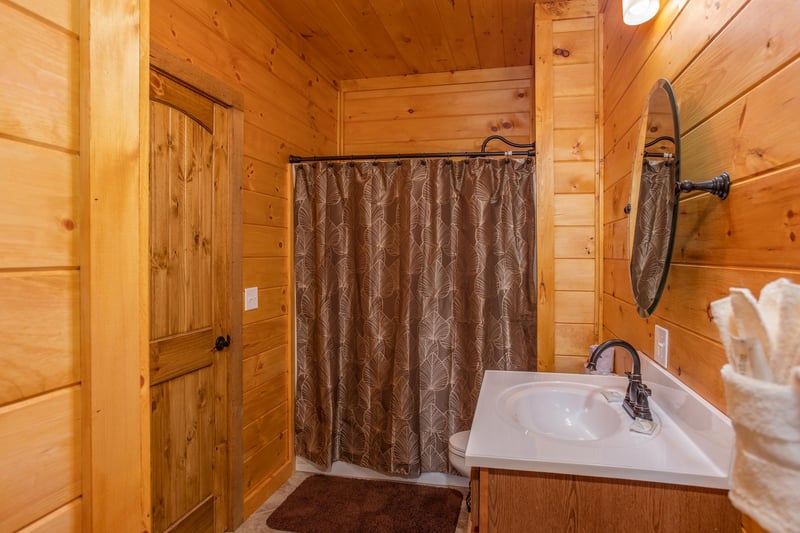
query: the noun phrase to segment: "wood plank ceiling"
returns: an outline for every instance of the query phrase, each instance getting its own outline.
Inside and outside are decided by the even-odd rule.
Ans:
[[[533,2],[529,0],[260,0],[267,3],[307,45],[303,47],[312,62],[325,64],[329,73],[337,80],[527,65],[531,64],[531,46],[533,34]]]

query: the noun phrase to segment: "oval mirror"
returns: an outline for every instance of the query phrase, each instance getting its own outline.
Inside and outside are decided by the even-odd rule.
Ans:
[[[641,118],[640,129],[633,160],[628,239],[630,280],[639,316],[648,317],[653,313],[663,292],[670,265],[677,219],[680,176],[680,132],[677,106],[673,88],[667,80],[659,79],[652,88]]]

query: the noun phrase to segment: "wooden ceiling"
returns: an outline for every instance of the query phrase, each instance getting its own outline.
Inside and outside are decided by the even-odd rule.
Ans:
[[[529,0],[262,0],[282,18],[290,29],[304,40],[306,55],[313,54],[312,62],[325,64],[327,70],[336,80],[526,65],[531,64],[531,47],[533,32],[533,2]]]

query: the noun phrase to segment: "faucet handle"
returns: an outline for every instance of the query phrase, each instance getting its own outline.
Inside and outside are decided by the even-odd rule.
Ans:
[[[652,416],[649,405],[648,397],[652,395],[652,391],[648,386],[643,383],[639,383],[637,387],[634,409],[636,416],[648,420],[652,420]]]

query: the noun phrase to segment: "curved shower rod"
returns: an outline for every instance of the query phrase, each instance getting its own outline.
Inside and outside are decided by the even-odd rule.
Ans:
[[[526,148],[535,149],[535,143],[523,144],[513,142],[504,137],[500,135],[491,135],[483,140],[481,147],[481,151],[486,151],[486,147],[490,141],[495,140],[499,140],[510,146],[517,148]]]
[[[661,158],[670,159],[674,158],[674,154],[671,153],[653,152],[644,151],[643,156],[646,158]],[[675,144],[675,138],[668,136],[661,136],[656,138],[649,142],[645,143],[644,147],[647,148],[656,144],[662,141],[667,141]]]
[[[493,135],[486,138],[482,143],[480,152],[454,152],[432,153],[408,153],[386,154],[348,155],[314,156],[305,157],[292,155],[289,156],[289,163],[313,162],[326,161],[353,161],[358,160],[397,159],[436,158],[461,157],[470,158],[480,157],[503,156],[518,156],[535,157],[535,144],[520,144],[512,142],[501,136],[497,135]],[[498,139],[513,147],[529,149],[522,151],[500,151],[490,152],[486,151],[486,146],[490,140]]]
[[[662,141],[666,141],[670,142],[674,144],[675,143],[675,139],[673,137],[669,136],[660,136],[645,144],[644,147],[646,148],[658,143]]]

